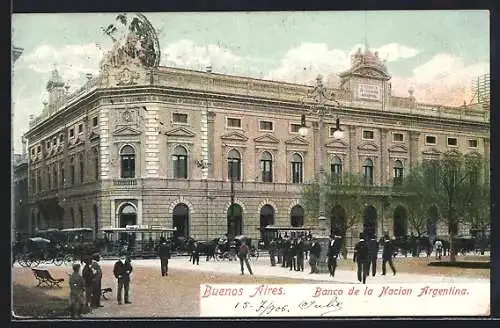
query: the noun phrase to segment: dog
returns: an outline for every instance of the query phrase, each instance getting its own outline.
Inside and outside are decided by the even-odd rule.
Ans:
[[[108,299],[106,295],[107,294],[112,292],[112,288],[108,288],[110,287],[102,289],[101,290],[101,297],[105,300],[107,300]]]

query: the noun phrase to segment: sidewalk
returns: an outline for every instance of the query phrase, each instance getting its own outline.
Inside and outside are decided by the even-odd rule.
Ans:
[[[346,270],[337,270],[334,278],[330,278],[328,274],[309,274],[309,266],[306,264],[304,272],[291,271],[280,266],[270,267],[268,256],[255,260],[254,258],[250,261],[254,275],[264,277],[274,277],[298,279],[313,281],[320,281],[334,283],[358,283],[356,275],[356,270],[355,263],[348,259],[352,264],[352,271]],[[489,283],[489,279],[485,279],[464,277],[450,277],[434,275],[424,275],[405,273],[397,273],[394,277],[391,271],[385,276],[380,275],[382,265],[378,262],[377,271],[377,275],[374,277],[370,276],[367,281],[371,283],[378,283],[382,284],[391,283],[467,283]],[[200,265],[194,265],[188,261],[188,257],[176,257],[169,260],[169,267],[174,269],[221,273],[226,274],[240,275],[240,269],[239,262],[220,261],[216,262],[212,261],[206,262],[204,258],[200,259]],[[159,259],[149,259],[145,260],[136,260],[133,262],[135,266],[143,266],[150,267],[159,266]]]

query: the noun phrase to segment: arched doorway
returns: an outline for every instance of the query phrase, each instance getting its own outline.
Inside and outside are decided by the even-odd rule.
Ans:
[[[173,211],[173,227],[177,229],[174,233],[174,238],[181,237],[185,237],[185,238],[189,237],[189,207],[185,204],[181,203],[176,205]]]
[[[430,241],[433,243],[435,240],[437,236],[437,222],[439,217],[438,214],[438,210],[436,206],[432,206],[428,209],[427,214],[426,227],[428,236]]]
[[[393,230],[394,234],[393,232],[394,237],[399,238],[406,236],[408,233],[408,227],[407,214],[406,209],[402,206],[397,206],[394,211]]]
[[[291,219],[290,217],[292,227],[302,227],[304,224],[304,210],[301,205],[296,205],[292,208],[291,213]]]
[[[371,205],[367,205],[364,210],[363,221],[363,233],[365,234],[365,238],[370,238],[376,236],[377,222],[377,212],[375,208]]]
[[[270,205],[265,205],[261,208],[260,213],[260,221],[261,239],[263,239],[267,246],[268,240],[266,240],[266,236],[264,228],[269,225],[273,225],[274,223],[274,212],[275,214],[274,208]]]
[[[330,225],[331,229],[330,234],[345,237],[346,231],[346,215],[345,211],[342,206],[341,206],[337,204],[333,208],[331,214]]]
[[[227,217],[227,230],[228,236],[232,237],[243,234],[243,224],[242,216],[243,212],[241,206],[238,204],[233,204],[228,208]]]
[[[127,226],[128,225],[136,225],[137,223],[137,213],[135,207],[129,203],[125,204],[121,206],[119,214],[120,218],[120,227],[123,228]]]

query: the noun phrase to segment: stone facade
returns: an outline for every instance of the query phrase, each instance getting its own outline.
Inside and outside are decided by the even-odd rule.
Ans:
[[[235,200],[242,212],[242,233],[257,239],[261,223],[290,226],[293,206],[301,206],[301,190],[304,184],[314,179],[319,165],[316,153],[325,145],[324,164],[327,171],[335,157],[341,158],[343,172],[363,172],[363,164],[369,158],[373,163],[374,183],[372,204],[377,214],[377,234],[387,231],[392,232],[394,210],[399,205],[398,196],[389,188],[375,187],[392,185],[395,161],[400,160],[406,173],[421,160],[452,150],[489,155],[489,112],[481,108],[456,108],[418,104],[410,91],[409,97],[393,97],[390,92],[390,77],[382,64],[370,53],[364,53],[365,61],[353,60],[353,67],[342,75],[341,88],[332,89],[341,105],[339,109],[332,103],[325,104],[334,114],[325,118],[323,139],[317,133],[318,116],[308,115],[307,122],[312,131],[305,138],[297,134],[305,104],[301,100],[313,87],[166,67],[146,69],[137,65],[108,69],[94,78],[75,94],[64,93],[63,87],[53,83],[63,95],[45,106],[43,114],[32,122],[28,133],[30,209],[33,228],[86,226],[94,228],[97,233],[103,226],[123,226],[125,204],[134,211],[130,223],[178,227],[179,233],[205,240],[216,238],[227,231],[227,219],[231,196],[231,181],[229,177],[228,154],[235,149],[239,155],[241,178],[233,184]],[[292,183],[292,159],[297,153],[302,160],[302,183]],[[337,141],[331,134],[338,114],[345,137]],[[263,182],[262,165],[268,165],[272,168],[272,182]],[[304,225],[316,225],[316,220],[305,212]],[[260,160],[269,155],[271,160],[265,164]],[[356,227],[351,233],[355,237],[360,228]],[[55,71],[52,80],[60,79]],[[387,203],[388,196],[395,201]]]

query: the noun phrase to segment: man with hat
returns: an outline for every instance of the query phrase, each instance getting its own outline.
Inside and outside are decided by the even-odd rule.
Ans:
[[[364,233],[360,233],[360,240],[356,244],[354,250],[354,254],[353,261],[357,263],[357,277],[359,282],[366,284],[366,278],[368,275],[369,265],[368,254],[369,252],[368,245],[364,238]]]
[[[92,262],[91,266],[92,276],[93,277],[92,282],[92,302],[91,306],[94,307],[103,307],[100,303],[101,290],[102,272],[101,268],[99,264],[100,256],[98,253],[94,253],[92,257]]]
[[[388,235],[385,236],[383,251],[382,274],[383,275],[387,274],[386,273],[386,263],[389,262],[389,266],[390,266],[394,276],[396,272],[393,262],[393,258],[395,249],[393,240],[390,239]]]
[[[84,282],[82,277],[79,272],[80,268],[80,264],[76,263],[72,266],[73,272],[69,278],[70,296],[69,300],[70,308],[70,313],[72,318],[77,318],[81,317],[81,314],[83,302]]]
[[[160,243],[158,251],[160,259],[161,267],[161,272],[162,276],[168,276],[168,262],[170,258],[170,247],[165,238],[161,236],[160,241]]]
[[[130,275],[133,269],[131,265],[131,262],[129,258],[128,259],[123,251],[120,255],[120,259],[116,262],[114,266],[113,273],[118,282],[117,295],[117,301],[120,306],[122,303],[122,289],[124,289],[124,298],[125,304],[132,304],[129,300],[129,293]]]
[[[337,264],[338,255],[339,255],[341,248],[340,246],[341,242],[340,237],[339,235],[338,237],[336,233],[332,235],[330,235],[330,239],[329,246],[327,252],[327,264],[329,272],[331,277],[334,277]]]
[[[370,266],[371,266],[372,276],[376,276],[377,255],[378,257],[379,246],[375,235],[372,235],[369,241],[368,240],[369,256],[369,264],[368,275],[370,270]]]

